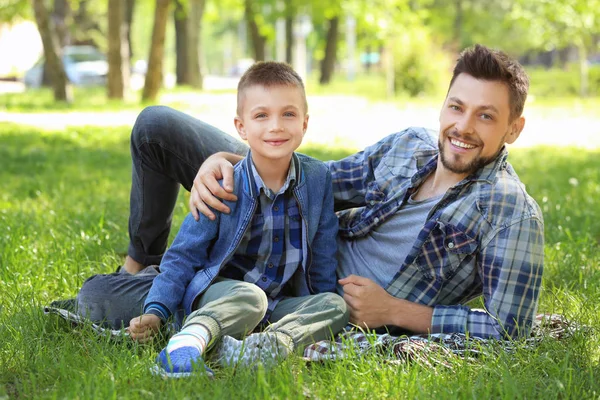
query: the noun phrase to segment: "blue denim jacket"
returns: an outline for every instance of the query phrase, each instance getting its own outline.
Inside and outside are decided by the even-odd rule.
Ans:
[[[230,214],[216,213],[216,219],[212,221],[201,215],[200,220],[196,222],[191,213],[186,217],[173,243],[163,257],[160,267],[161,272],[155,279],[145,303],[145,310],[152,305],[158,305],[165,310],[165,315],[149,310],[163,319],[168,318],[182,308],[185,314],[191,313],[193,303],[210,285],[234,254],[250,224],[258,203],[253,191],[257,189],[251,184],[249,158],[247,157],[234,167],[234,187],[239,200],[235,202],[224,201],[231,209]],[[302,219],[302,243],[303,259],[301,267],[304,273],[295,275],[290,282],[295,296],[303,296],[325,292],[334,292],[336,284],[337,251],[336,238],[338,227],[338,221],[333,209],[333,202],[331,174],[325,164],[308,156],[295,153],[292,160],[296,165],[298,178],[292,190],[299,206]]]

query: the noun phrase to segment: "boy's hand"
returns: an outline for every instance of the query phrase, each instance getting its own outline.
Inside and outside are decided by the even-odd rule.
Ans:
[[[151,314],[144,314],[140,316],[132,319],[129,326],[128,330],[132,339],[143,343],[150,341],[153,337],[159,330],[162,322],[158,316]]]
[[[216,153],[206,159],[200,168],[194,180],[189,202],[189,206],[192,214],[197,221],[199,218],[199,213],[201,213],[213,221],[216,217],[209,207],[211,207],[217,211],[225,213],[230,213],[229,207],[222,203],[219,199],[232,201],[236,201],[238,197],[233,194],[233,167],[232,162],[237,162],[242,158],[238,155],[226,153]],[[218,181],[219,179],[223,179],[223,188]]]

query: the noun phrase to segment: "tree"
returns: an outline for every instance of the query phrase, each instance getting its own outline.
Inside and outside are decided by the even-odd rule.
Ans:
[[[186,0],[188,1],[177,0],[174,13],[176,37],[176,75],[178,84],[187,84],[197,88],[202,88],[201,61],[201,42],[200,38],[202,26],[202,21],[205,5],[205,0]]]
[[[127,42],[127,33],[124,22],[125,4],[120,0],[108,0],[108,74],[107,87],[108,97],[112,99],[123,99],[127,78],[129,74],[129,57],[128,52],[129,46]]]
[[[148,65],[142,96],[142,101],[154,101],[162,84],[162,73],[166,27],[168,15],[169,0],[156,0],[155,13],[154,20]]]
[[[265,49],[267,38],[261,33],[260,28],[257,22],[256,10],[255,12],[254,8],[257,3],[250,0],[244,0],[245,13],[245,17],[250,35],[253,50],[253,54],[255,61],[265,61]]]
[[[325,51],[325,56],[321,63],[321,67],[320,84],[323,85],[329,83],[333,74],[337,57],[337,49],[339,26],[339,16],[337,14],[328,20],[328,26]]]
[[[62,51],[58,48],[56,35],[53,27],[51,23],[49,13],[44,3],[44,0],[33,0],[33,5],[35,17],[42,41],[44,50],[45,61],[49,68],[55,101],[72,102],[72,97],[68,85],[68,81],[61,57]]]
[[[188,12],[184,0],[175,0],[175,8],[173,14],[174,18],[175,34],[176,58],[176,84],[181,85],[190,84],[189,77],[189,70],[190,65],[188,61],[189,38],[188,35]]]
[[[543,49],[562,48],[571,45],[577,46],[580,68],[580,95],[585,97],[588,93],[588,56],[591,51],[599,50],[595,36],[600,35],[600,0],[573,0],[565,2],[546,0],[515,0],[512,16],[528,23],[532,34],[539,40],[536,44]]]

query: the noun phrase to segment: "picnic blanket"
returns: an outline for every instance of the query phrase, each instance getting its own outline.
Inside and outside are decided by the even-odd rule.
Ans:
[[[393,336],[389,334],[376,334],[363,331],[354,328],[345,330],[337,336],[335,340],[324,340],[307,346],[304,351],[304,360],[312,362],[330,360],[336,360],[353,355],[358,355],[376,352],[388,359],[395,360],[415,361],[428,365],[439,362],[445,358],[431,358],[431,354],[466,356],[472,357],[489,351],[493,345],[507,351],[513,351],[524,342],[504,340],[484,339],[476,337],[470,337],[461,333],[400,336]],[[569,321],[561,314],[537,314],[532,327],[531,336],[524,341],[525,346],[533,346],[544,338],[561,339],[574,333],[577,328],[576,324]]]
[[[307,346],[304,350],[303,357],[305,361],[312,362],[331,360],[338,360],[346,357],[376,352],[387,359],[398,361],[415,361],[428,365],[440,362],[444,363],[444,356],[472,357],[490,351],[492,344],[506,351],[512,351],[523,343],[507,340],[484,339],[476,337],[470,337],[461,333],[402,336],[393,336],[389,334],[377,334],[363,331],[349,325],[345,330],[338,334],[335,340],[324,340]],[[567,320],[562,314],[538,314],[533,324],[531,335],[524,342],[525,346],[533,346],[544,338],[562,339],[573,334],[578,328],[577,324]],[[117,340],[129,339],[129,334],[124,330],[108,329],[92,322],[74,312],[74,304],[71,300],[54,302],[44,308],[44,313],[48,315],[56,315],[68,322],[74,327],[83,326],[88,326],[98,334],[108,336],[112,339]],[[441,354],[442,357],[431,358],[430,354]]]

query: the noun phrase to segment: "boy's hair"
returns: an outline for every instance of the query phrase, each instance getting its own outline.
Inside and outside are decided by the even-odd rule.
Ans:
[[[286,86],[295,87],[301,90],[302,95],[304,102],[304,110],[306,114],[308,107],[304,85],[301,78],[295,70],[288,64],[281,62],[268,61],[266,62],[258,62],[252,65],[243,75],[238,83],[237,94],[237,114],[241,117],[241,107],[243,92],[250,87],[258,85],[267,88],[274,86]]]
[[[523,67],[516,61],[501,51],[490,49],[484,46],[478,44],[473,47],[465,49],[460,55],[454,68],[452,78],[450,82],[449,89],[452,85],[459,74],[464,73],[469,75],[477,79],[489,81],[499,81],[505,84],[509,90],[510,122],[522,114],[527,96],[529,85],[529,79]]]

